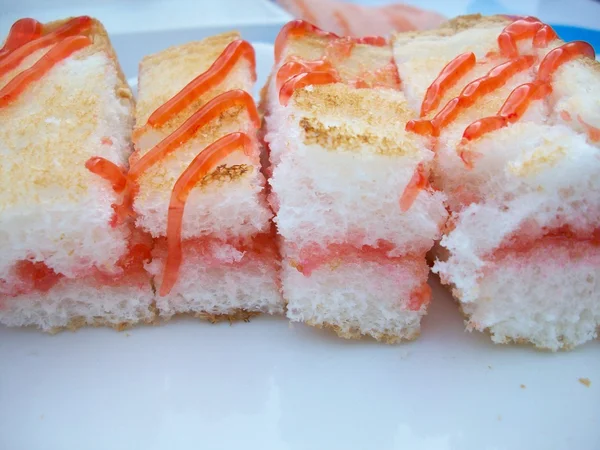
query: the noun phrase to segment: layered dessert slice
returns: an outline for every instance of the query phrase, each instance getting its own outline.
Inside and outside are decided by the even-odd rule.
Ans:
[[[434,267],[443,282],[449,285],[467,317],[467,329],[488,330],[494,342],[528,342],[545,349],[567,349],[596,337],[600,319],[600,174],[598,89],[600,85],[600,72],[591,46],[583,42],[563,43],[552,29],[535,18],[519,18],[466,16],[455,20],[436,31],[395,35],[394,54],[408,102],[421,113],[405,125],[407,130],[428,140],[426,148],[436,149],[435,184],[447,194],[452,216],[441,243],[439,258]]]
[[[21,19],[14,24],[0,52],[0,192],[0,323],[15,326],[34,325],[46,331],[86,325],[109,325],[118,327],[154,319],[152,286],[142,264],[150,257],[149,243],[143,237],[133,233],[129,223],[116,215],[125,193],[124,171],[131,152],[131,136],[133,100],[105,31],[99,22],[88,17],[77,18],[44,24],[32,19]]]
[[[270,152],[270,201],[276,213],[275,221],[280,235],[283,261],[282,284],[289,319],[332,328],[343,338],[357,338],[367,335],[386,342],[415,338],[419,333],[421,317],[425,314],[430,298],[425,254],[440,235],[440,228],[446,218],[443,195],[429,186],[428,179],[433,153],[426,145],[426,138],[406,131],[402,125],[414,115],[400,87],[401,83],[392,60],[392,47],[383,37],[341,38],[301,21],[293,21],[283,28],[275,44],[275,65],[269,81],[263,92],[263,104],[267,112],[265,137]]]
[[[168,49],[143,59],[140,66],[134,138],[135,152],[131,159],[129,179],[136,185],[132,204],[137,226],[153,236],[155,243],[152,263],[146,267],[152,273],[157,291],[157,307],[161,316],[167,318],[178,313],[189,313],[212,320],[246,318],[259,312],[276,313],[283,310],[278,278],[279,259],[271,228],[272,213],[266,201],[264,177],[261,172],[260,160],[261,146],[256,138],[260,120],[250,92],[255,81],[255,58],[253,48],[236,33],[228,33]]]

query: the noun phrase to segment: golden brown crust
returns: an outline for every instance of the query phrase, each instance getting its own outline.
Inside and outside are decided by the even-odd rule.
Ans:
[[[579,58],[579,62],[580,60],[584,66],[587,67],[596,72],[597,75],[600,75],[600,62],[596,59],[594,59],[585,57],[583,58]]]
[[[513,21],[509,17],[501,15],[484,16],[480,14],[472,14],[470,15],[466,15],[458,16],[442,24],[439,28],[449,28],[455,32],[458,32],[467,29],[477,27],[487,27],[492,25],[507,24],[511,23]]]
[[[56,334],[62,331],[76,331],[81,328],[86,327],[108,327],[120,332],[141,325],[159,325],[169,321],[175,317],[193,317],[208,321],[213,324],[226,321],[231,322],[242,321],[249,322],[251,318],[261,315],[261,312],[249,311],[242,309],[235,309],[227,314],[215,314],[204,312],[195,312],[179,313],[173,316],[161,316],[154,303],[149,309],[151,316],[136,322],[112,322],[102,318],[97,318],[90,322],[82,316],[71,318],[67,325],[60,327],[55,327],[50,330],[48,334]]]
[[[160,316],[159,318],[163,321],[168,321],[176,317],[193,317],[208,321],[212,324],[226,321],[230,322],[240,321],[249,322],[251,318],[259,315],[262,313],[255,311],[250,311],[240,308],[236,308],[225,314],[215,314],[201,311],[199,312],[193,311],[175,314],[168,316]]]
[[[10,105],[0,110],[0,121],[8,126],[0,127],[0,140],[11,153],[11,157],[0,163],[3,190],[2,207],[12,207],[18,205],[39,204],[47,193],[61,189],[64,194],[51,195],[42,201],[74,203],[89,192],[90,177],[97,178],[84,167],[92,149],[98,156],[108,149],[102,142],[102,137],[110,142],[112,137],[117,136],[127,142],[131,131],[130,124],[134,100],[107,36],[106,31],[98,21],[94,20],[88,34],[93,43],[65,60],[65,64],[58,66],[34,83]],[[34,64],[47,50],[42,49],[25,60],[1,81],[4,82]],[[88,76],[84,78],[69,69],[76,61],[83,70],[89,70]],[[51,31],[66,21],[62,20],[44,25],[44,32]],[[129,145],[117,144],[119,153],[128,153]],[[124,107],[116,111],[107,104],[120,104]],[[120,119],[118,126],[105,126],[106,120],[113,123]],[[16,182],[20,185],[20,189],[8,189]],[[70,85],[71,76],[78,80],[77,84]],[[28,97],[35,96],[35,102],[31,101]]]
[[[358,328],[342,329],[339,325],[328,323],[318,323],[308,320],[305,323],[316,328],[323,329],[328,329],[333,331],[340,337],[346,339],[359,340],[367,336],[371,337],[380,342],[388,344],[395,344],[404,341],[411,341],[417,339],[420,334],[420,328],[400,335],[389,332],[378,333],[372,332],[366,334]]]
[[[462,31],[473,28],[484,28],[492,26],[505,25],[512,21],[508,17],[500,15],[486,16],[479,14],[458,16],[440,25],[438,28],[427,30],[404,32],[395,33],[392,37],[393,40],[408,40],[421,37],[445,37],[454,35]]]
[[[118,60],[117,56],[108,34],[102,23],[98,20],[92,17],[92,26],[88,35],[93,41],[92,47],[96,51],[102,51],[107,54],[114,64],[118,75],[119,82],[115,89],[117,96],[124,99],[128,99],[133,107],[135,101],[130,87],[127,82],[126,78]],[[43,33],[46,34],[51,32],[65,23],[74,18],[72,17],[46,23],[43,26]]]
[[[241,38],[238,32],[230,32],[206,38],[202,40],[170,47],[160,52],[144,57],[140,63],[140,75],[139,96],[136,109],[136,129],[142,127],[153,112],[173,97],[191,81],[210,67],[232,41]],[[221,83],[198,98],[161,128],[164,133],[169,133],[178,128],[181,124],[210,99],[223,92],[233,89],[225,83]],[[234,72],[245,61],[240,61],[232,71]]]
[[[273,75],[274,74],[270,73],[267,78],[266,82],[260,90],[259,95],[260,99],[259,100],[258,109],[259,113],[263,118],[267,114],[268,106],[267,108],[268,102],[268,93],[271,82]]]
[[[196,318],[209,321],[211,323],[215,323],[227,321],[230,323],[237,321],[249,322],[251,318],[261,315],[261,312],[249,311],[240,308],[234,310],[228,314],[212,314],[203,312],[189,313]]]
[[[104,318],[95,318],[91,322],[81,316],[73,317],[64,327],[55,327],[50,330],[48,334],[55,334],[62,331],[76,331],[81,328],[86,327],[107,327],[112,328],[117,331],[123,331],[138,325],[155,325],[159,323],[158,311],[154,302],[149,307],[149,316],[141,319],[137,322],[126,322],[128,321],[114,322],[110,321]]]
[[[338,150],[342,149],[351,150],[360,150],[365,146],[370,146],[375,149],[375,153],[387,155],[394,155],[401,156],[413,154],[418,151],[418,147],[409,145],[392,137],[376,135],[367,130],[360,132],[355,132],[349,127],[343,124],[338,126],[327,126],[315,118],[304,118],[300,120],[300,126],[304,131],[304,144],[308,145],[317,144],[323,148],[331,150]]]
[[[199,184],[199,186],[205,186],[216,182],[220,185],[240,179],[247,173],[252,171],[252,166],[245,164],[241,164],[232,166],[220,165],[218,166],[204,177]]]
[[[335,117],[344,118],[352,118],[359,119],[372,126],[381,125],[382,121],[394,122],[395,124],[412,117],[414,113],[404,99],[404,95],[397,91],[392,94],[389,90],[377,89],[356,89],[341,83],[311,86],[310,89],[297,89],[293,95],[294,107],[307,115],[314,117],[332,116],[335,112]]]
[[[148,64],[151,65],[166,61],[171,61],[176,59],[185,58],[190,54],[201,53],[203,64],[210,66],[228,44],[237,39],[241,39],[238,31],[232,31],[208,37],[198,41],[194,41],[179,45],[171,46],[159,52],[146,56],[141,60],[140,64],[144,65]]]
[[[157,143],[169,136],[203,106],[218,95],[234,89],[250,90],[252,71],[246,58],[242,58],[233,66],[228,75],[215,86],[205,92],[180,111],[168,118],[165,123],[155,127],[148,126],[147,122],[150,115],[180,92],[187,85],[211,67],[231,42],[241,38],[238,32],[229,32],[198,41],[172,47],[144,58],[140,65],[139,92],[136,110],[136,125],[134,131],[135,157],[142,157]],[[137,198],[142,200],[153,192],[160,191],[170,191],[181,174],[196,156],[199,149],[205,148],[232,131],[249,129],[249,117],[244,106],[231,106],[193,133],[195,134],[177,149],[177,155],[167,155],[163,160],[146,170],[139,180],[140,192]],[[248,157],[242,157],[240,151],[240,157],[229,160],[228,167],[220,166],[210,172],[198,185],[204,186],[214,182],[221,184],[238,181],[254,172]]]
[[[423,138],[413,133],[407,133],[402,125],[415,116],[401,92],[384,89],[356,89],[341,83],[313,86],[309,89],[299,89],[294,93],[292,106],[298,117],[300,127],[304,130],[304,143],[308,145],[316,143],[328,150],[361,151],[367,148],[377,154],[403,156],[419,154]]]
[[[117,72],[119,80],[119,84],[115,87],[115,91],[119,97],[129,99],[133,107],[134,102],[134,98],[121,67],[107,32],[101,22],[96,19],[92,18],[92,26],[90,30],[87,34],[93,41],[91,52],[102,51],[106,53],[113,62]],[[43,24],[43,34],[47,34],[53,31],[75,17],[69,17],[64,19],[53,21]],[[84,53],[89,54],[90,50]]]
[[[115,91],[118,97],[129,100],[132,108],[135,106],[135,100],[129,84],[128,84],[121,66],[118,60],[116,53],[105,28],[98,20],[94,19],[93,31],[95,36],[94,43],[98,42],[99,47],[108,54],[111,60],[112,60],[117,71],[119,83],[115,88]]]

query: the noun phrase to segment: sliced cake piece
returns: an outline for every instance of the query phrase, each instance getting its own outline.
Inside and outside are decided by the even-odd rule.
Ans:
[[[425,139],[397,125],[415,115],[400,89],[400,82],[393,64],[391,46],[382,38],[372,37],[360,39],[343,38],[321,31],[302,21],[295,21],[285,26],[276,41],[275,52],[276,61],[269,84],[264,88],[267,131],[266,136],[271,158],[271,202],[277,214],[275,220],[282,243],[283,269],[282,285],[290,319],[333,328],[341,337],[354,338],[366,335],[388,342],[415,338],[430,299],[425,254],[440,235],[440,228],[446,218],[444,195],[429,188],[428,179],[433,152],[426,148]]]
[[[14,24],[0,53],[0,179],[2,185],[0,207],[0,323],[19,326],[34,325],[46,331],[67,327],[104,324],[118,327],[154,319],[153,294],[149,277],[142,268],[143,261],[150,256],[150,249],[143,236],[133,236],[130,224],[116,216],[115,206],[123,202],[124,178],[121,171],[126,169],[130,155],[133,100],[105,31],[99,22],[88,17],[77,17],[68,20],[42,24],[32,19],[21,19]]]
[[[468,318],[467,329],[489,330],[495,342],[529,342],[540,348],[555,350],[571,348],[596,337],[600,319],[600,191],[598,137],[599,112],[593,86],[597,85],[600,75],[591,45],[581,42],[566,44],[558,39],[550,27],[533,18],[524,18],[513,21],[503,17],[468,16],[455,20],[436,32],[402,35],[394,37],[395,56],[407,95],[422,114],[407,123],[406,129],[429,139],[428,148],[437,149],[434,182],[448,194],[452,216],[441,244],[440,258],[433,268],[450,287]]]
[[[271,231],[271,212],[266,201],[265,180],[260,167],[261,146],[256,138],[260,120],[250,92],[255,79],[255,58],[253,48],[236,33],[228,33],[168,49],[145,58],[140,65],[139,92],[134,133],[135,152],[131,159],[129,177],[136,185],[133,206],[137,227],[151,234],[156,241],[152,264],[148,266],[158,291],[157,306],[161,315],[166,318],[178,313],[190,313],[209,318],[241,318],[261,312],[276,313],[284,309],[278,282],[279,259]]]

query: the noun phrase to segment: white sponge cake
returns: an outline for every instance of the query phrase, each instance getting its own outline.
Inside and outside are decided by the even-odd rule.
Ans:
[[[136,152],[131,162],[136,161],[176,130],[206,103],[224,92],[235,90],[251,91],[254,81],[254,62],[240,56],[225,77],[200,96],[190,95],[189,105],[176,113],[171,114],[167,121],[159,126],[149,126],[147,122],[152,113],[181,91],[191,82],[209,69],[230,43],[241,40],[237,33],[229,33],[167,49],[163,52],[145,57],[140,64],[138,101],[136,109],[136,123],[134,132]],[[241,148],[222,162],[224,168],[219,170],[220,182],[217,177],[202,190],[194,189],[187,200],[183,226],[183,237],[188,238],[212,235],[225,240],[268,231],[271,214],[264,201],[263,188],[265,183],[256,155],[246,156]],[[254,135],[254,125],[246,110],[239,106],[232,106],[203,127],[178,149],[140,174],[137,180],[139,187],[134,203],[138,226],[157,237],[166,235],[167,212],[172,190],[178,178],[196,155],[207,146],[228,133],[239,131]]]
[[[86,317],[78,324],[106,322],[112,324],[148,319],[153,295],[148,277],[134,288],[116,290],[113,300],[122,302],[118,311],[102,314],[102,301],[83,295],[81,299],[73,299],[80,288],[82,293],[91,285],[103,285],[98,279],[107,277],[113,282],[128,276],[124,263],[130,249],[130,228],[124,223],[115,223],[113,206],[123,200],[107,181],[86,168],[86,161],[98,155],[125,170],[130,153],[133,100],[105,31],[100,23],[86,16],[40,26],[41,36],[31,36],[30,41],[4,55],[2,63],[13,68],[0,76],[0,151],[2,155],[0,162],[0,245],[3,250],[0,263],[0,321],[8,324],[37,325],[44,328],[65,326],[73,317]],[[49,52],[53,53],[56,63],[48,66]],[[94,313],[85,314],[86,307],[94,308]]]
[[[428,168],[433,159],[433,153],[425,148],[422,137],[405,131],[398,123],[409,119],[413,114],[401,92],[389,89],[356,89],[340,83],[301,89],[295,94],[278,126],[267,134],[272,151],[283,148],[285,155],[275,169],[270,183],[273,188],[272,197],[277,206],[277,224],[279,233],[287,240],[291,240],[300,249],[316,244],[325,248],[331,244],[350,243],[359,248],[364,245],[376,247],[385,241],[389,255],[426,252],[430,249],[446,216],[442,193],[422,190],[408,210],[403,212],[398,204],[419,163]]]
[[[380,341],[391,344],[406,340],[412,340],[419,336],[421,318],[425,315],[430,301],[431,291],[427,283],[429,269],[422,255],[391,258],[374,250],[358,249],[348,246],[335,256],[327,255],[325,262],[311,267],[309,272],[295,262],[294,252],[288,254],[285,244],[283,250],[284,261],[282,271],[283,294],[287,301],[287,317],[292,321],[304,322],[315,327],[333,329],[341,338],[358,339],[368,335]]]
[[[596,337],[600,318],[600,252],[598,225],[600,221],[598,144],[595,132],[598,121],[597,100],[591,90],[599,81],[598,64],[590,58],[590,48],[584,44],[564,44],[549,31],[547,43],[513,33],[518,54],[504,55],[497,36],[511,34],[517,27],[506,17],[483,18],[474,16],[457,19],[436,32],[395,36],[394,47],[399,73],[418,108],[426,96],[428,88],[442,76],[444,67],[466,51],[475,54],[474,64],[455,77],[455,84],[439,93],[439,106],[406,127],[418,134],[413,123],[435,123],[435,118],[449,103],[470,89],[467,85],[482,76],[493,77],[499,66],[506,67],[518,61],[527,63],[502,77],[472,102],[463,101],[457,115],[440,128],[437,136],[429,135],[427,147],[437,149],[434,182],[448,195],[452,216],[446,234],[441,241],[444,256],[433,267],[444,283],[449,284],[467,316],[469,329],[489,330],[495,342],[529,342],[538,347],[554,350],[567,349]],[[546,25],[527,17],[518,25],[535,31]],[[556,59],[558,52],[570,53],[568,58]]]
[[[267,127],[265,139],[269,145],[272,168],[270,200],[276,213],[275,223],[282,239],[283,265],[282,285],[290,320],[331,328],[344,338],[370,336],[389,343],[416,337],[429,300],[425,254],[440,235],[440,228],[447,218],[443,194],[428,187],[427,180],[434,155],[421,136],[407,132],[397,125],[415,115],[402,92],[392,58],[391,46],[382,38],[353,39],[336,37],[297,20],[284,27],[276,43],[276,61],[269,83],[264,89]]]
[[[189,313],[202,317],[242,318],[261,312],[282,312],[283,304],[279,290],[278,257],[271,231],[272,213],[266,201],[265,182],[260,163],[261,146],[256,136],[260,120],[250,93],[255,79],[254,50],[236,33],[229,33],[167,49],[145,58],[140,65],[139,92],[134,133],[135,152],[131,159],[130,175],[137,187],[133,202],[137,226],[155,237],[156,245],[148,270],[153,274],[159,294],[156,307],[165,319],[179,313]],[[173,202],[182,202],[181,222],[173,228]],[[174,247],[183,248],[177,251],[178,267],[174,272],[169,263]],[[208,153],[218,155],[228,149],[223,155],[199,164]],[[196,179],[191,173],[198,166],[202,174]],[[225,141],[240,143],[233,146],[218,147]],[[186,185],[185,201],[179,189]]]

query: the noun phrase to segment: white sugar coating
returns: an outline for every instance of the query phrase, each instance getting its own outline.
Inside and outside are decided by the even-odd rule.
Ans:
[[[468,315],[468,329],[489,330],[495,342],[502,343],[513,341],[531,342],[537,347],[553,350],[568,349],[597,337],[597,331],[600,326],[600,303],[597,298],[600,287],[600,249],[583,242],[558,245],[540,245],[526,252],[512,252],[505,258],[499,261],[490,261],[472,286],[456,290],[455,294],[460,299],[463,311]],[[460,265],[456,261],[446,264],[436,264],[436,270],[442,276],[456,281],[462,275],[456,275]]]
[[[10,105],[0,109],[0,178],[1,182],[0,221],[0,278],[12,285],[11,268],[18,260],[44,261],[46,265],[58,272],[71,277],[94,266],[108,272],[116,270],[114,264],[126,251],[128,231],[120,227],[114,228],[108,225],[114,213],[111,205],[120,201],[109,182],[88,171],[84,165],[90,157],[101,156],[121,166],[125,166],[131,149],[130,136],[132,123],[130,92],[124,88],[116,90],[121,82],[114,62],[105,51],[96,51],[90,47],[57,64],[42,80],[34,83]]]
[[[167,318],[179,313],[204,313],[212,315],[224,315],[235,314],[237,310],[275,314],[282,314],[284,305],[279,286],[279,263],[273,256],[260,256],[253,252],[243,252],[229,244],[213,243],[206,254],[191,246],[184,245],[184,255],[177,282],[169,294],[163,297],[157,294],[156,303],[160,315]],[[162,249],[155,249],[152,262],[146,266],[148,272],[154,276],[154,283],[158,292],[162,281],[165,259],[165,255]]]
[[[125,279],[117,285],[106,285],[88,277],[73,280],[63,278],[47,292],[34,292],[13,297],[0,298],[0,323],[9,326],[34,326],[44,331],[53,331],[57,328],[88,325],[111,325],[117,327],[121,324],[133,325],[139,322],[151,322],[155,315],[152,306],[154,295],[149,279],[135,282]]]
[[[290,265],[290,260],[285,258],[283,262],[282,280],[284,297],[287,302],[287,316],[290,320],[304,322],[316,327],[332,326],[341,337],[352,338],[368,336],[391,343],[406,339],[414,339],[419,335],[421,317],[426,313],[425,305],[415,312],[407,307],[412,292],[421,286],[427,280],[428,268],[424,259],[420,260],[395,261],[384,259],[377,261],[362,260],[359,253],[332,264],[326,264],[312,271],[311,276],[306,276]]]

